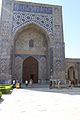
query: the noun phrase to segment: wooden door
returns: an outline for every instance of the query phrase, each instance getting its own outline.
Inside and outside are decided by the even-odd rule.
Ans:
[[[24,60],[23,65],[23,82],[24,84],[25,80],[31,81],[30,80],[31,77],[33,79],[33,83],[38,83],[38,61],[34,58],[32,57],[28,57],[28,58]]]

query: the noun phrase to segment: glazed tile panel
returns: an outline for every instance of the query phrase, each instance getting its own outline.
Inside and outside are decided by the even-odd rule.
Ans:
[[[13,19],[12,28],[12,32],[13,32],[19,27],[24,24],[33,23],[31,22],[36,23],[38,24],[38,25],[42,27],[48,32],[51,37],[53,36],[53,21],[52,8],[50,7],[37,6],[33,5],[21,4],[16,3],[15,5],[14,3],[13,14]]]

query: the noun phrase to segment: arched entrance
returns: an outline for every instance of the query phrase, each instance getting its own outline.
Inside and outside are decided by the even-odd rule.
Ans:
[[[44,80],[44,81],[49,79],[50,60],[50,39],[48,34],[47,31],[46,31],[38,25],[33,23],[29,23],[31,24],[28,24],[24,26],[23,26],[17,31],[16,32],[14,39],[14,48],[13,65],[13,75],[14,77],[16,73],[17,78],[22,79],[23,82],[25,82],[26,78],[29,82],[31,76],[33,78],[33,82],[36,83],[38,83],[38,79],[39,81]],[[21,57],[19,58],[21,58],[21,63],[19,62],[17,58]],[[32,63],[35,63],[33,66]],[[37,57],[38,61],[36,59]],[[29,66],[29,70],[28,68]],[[29,56],[31,57],[28,57]]]
[[[70,80],[71,78],[71,80],[75,79],[75,74],[74,67],[70,67],[68,70],[68,79]]]
[[[28,80],[29,81],[31,77],[33,79],[33,83],[38,83],[38,61],[34,58],[30,56],[31,57],[26,58],[23,62],[23,75],[22,76],[23,82],[24,84],[25,80]]]

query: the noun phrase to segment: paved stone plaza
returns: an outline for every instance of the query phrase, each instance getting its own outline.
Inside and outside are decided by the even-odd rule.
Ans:
[[[8,120],[80,120],[80,88],[67,89],[57,89],[39,88],[16,89],[16,87],[12,92],[11,94],[5,95],[2,96],[2,101],[0,105],[0,119],[5,120],[5,119]]]

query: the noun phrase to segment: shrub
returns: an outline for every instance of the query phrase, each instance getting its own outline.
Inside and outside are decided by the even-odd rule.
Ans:
[[[0,85],[0,91],[3,93],[10,93],[8,92],[12,89],[13,85],[12,84],[10,85]]]
[[[2,95],[2,92],[0,92],[0,99]]]

